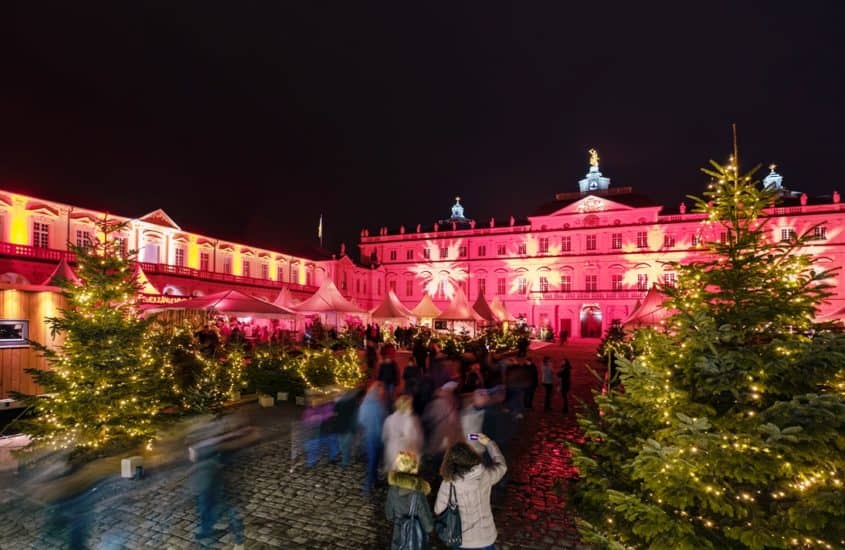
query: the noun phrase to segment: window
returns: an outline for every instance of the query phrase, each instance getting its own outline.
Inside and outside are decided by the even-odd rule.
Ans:
[[[676,243],[674,235],[665,234],[664,237],[664,245],[663,243],[664,248],[674,248]]]
[[[527,247],[525,243],[520,243],[518,247],[518,254],[521,255],[526,255],[527,253]]]
[[[675,287],[677,282],[677,276],[675,272],[668,272],[663,274],[664,285],[668,287]]]
[[[570,274],[561,274],[561,292],[566,293],[571,292],[572,286],[572,278]]]
[[[267,264],[263,263],[261,265],[261,278],[267,280],[265,279],[269,279],[269,267]]]
[[[619,291],[623,290],[623,274],[611,274],[611,286],[613,291]]]
[[[539,239],[539,253],[542,254],[547,254],[549,251],[549,239],[544,237]]]
[[[284,281],[284,276],[285,270],[284,266],[280,265],[278,266],[277,267],[277,281],[281,282]],[[346,274],[344,273],[343,286],[344,291],[346,288]]]
[[[430,250],[429,248],[425,248],[424,250],[423,248],[423,257],[426,259],[430,259]]]
[[[210,260],[210,256],[208,252],[200,252],[200,270],[205,271],[209,271]]]
[[[646,231],[637,232],[637,248],[648,248],[648,236]]]
[[[480,245],[482,246],[478,246],[477,252],[477,256],[480,257],[485,257],[486,255],[486,246],[484,245]]]
[[[128,237],[122,236],[116,238],[118,250],[121,256],[125,258],[129,256],[129,244]]]
[[[223,261],[223,273],[226,274],[231,274],[232,270],[231,262],[231,258],[224,258]]]
[[[49,248],[49,227],[46,223],[34,222],[33,227],[33,246],[37,248]]]
[[[498,278],[497,281],[497,295],[505,295],[506,293],[506,279],[504,278]]]
[[[306,269],[306,279],[305,283],[308,287],[313,285],[313,269]]]
[[[787,241],[795,239],[796,235],[795,231],[791,228],[781,228],[781,241]]]
[[[414,259],[414,255],[413,250],[407,250],[406,253],[406,260],[412,260]]]
[[[545,276],[540,276],[539,279],[539,290],[544,293],[549,291],[549,285],[548,278]]]
[[[174,265],[178,267],[185,267],[185,249],[177,247],[174,251]]]
[[[389,253],[389,257],[390,261],[396,261],[397,257],[397,251],[395,250],[390,250]]]
[[[637,274],[637,290],[642,291],[648,291],[648,274]]]
[[[437,288],[435,293],[435,297],[439,299],[445,299],[446,295],[446,287],[447,281],[442,279],[437,282]]]
[[[82,230],[76,230],[76,246],[82,248],[92,248],[92,241],[90,232]]]
[[[410,279],[405,281],[405,295],[409,297],[413,295],[413,280]]]
[[[727,242],[727,232],[720,232],[719,240],[721,244],[726,244]]]
[[[822,226],[815,226],[813,232],[813,240],[826,240],[826,227]]]
[[[597,250],[596,249],[596,243],[597,245],[596,235],[587,235],[586,238],[586,250],[591,251]]]
[[[697,234],[693,234],[691,238],[691,246],[695,247],[699,246],[701,242],[701,237]]]
[[[360,279],[357,279],[356,282],[356,293],[359,294],[360,294],[361,290],[361,283]]]
[[[527,294],[528,288],[528,282],[526,278],[524,277],[518,277],[517,282],[518,294],[523,294],[521,295]]]
[[[462,257],[466,257],[467,255],[467,247],[465,246],[460,246],[459,249],[459,256]]]
[[[569,236],[563,236],[561,242],[561,248],[562,252],[570,252],[572,247],[571,244],[571,237]]]
[[[477,284],[478,291],[478,295],[485,295],[486,291],[486,279],[478,279]]]
[[[612,236],[612,249],[617,250],[621,250],[622,248],[622,234],[620,233],[613,233]]]
[[[395,294],[396,290],[396,286],[397,284],[396,280],[392,280],[388,282],[388,284],[389,290],[393,291]]]
[[[251,276],[250,269],[250,263],[248,260],[244,259],[242,262],[242,276],[246,277],[250,277]]]
[[[497,247],[497,255],[501,256],[505,256],[507,253],[506,245],[504,244],[499,244]]]
[[[441,247],[440,250],[440,256],[439,254],[440,259],[448,259],[448,248],[444,247]]]
[[[597,275],[586,275],[585,280],[585,290],[588,292],[595,292],[597,289]]]

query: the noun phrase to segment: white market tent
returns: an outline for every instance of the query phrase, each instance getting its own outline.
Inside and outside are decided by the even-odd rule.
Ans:
[[[286,309],[290,309],[297,305],[298,301],[294,299],[290,291],[289,287],[284,287],[279,293],[275,300],[272,302],[273,304]]]
[[[135,276],[141,293],[151,295],[161,295],[161,292],[154,286],[141,268],[140,264],[136,263],[135,266]]]
[[[401,325],[408,325],[414,316],[412,312],[405,306],[401,302],[391,288],[386,294],[382,303],[371,312],[371,316],[374,320],[389,321]]]
[[[514,317],[510,314],[503,303],[498,296],[495,296],[490,305],[490,308],[493,312],[498,320],[498,321],[503,322],[514,321]]]
[[[449,305],[441,313],[436,320],[446,321],[450,323],[450,330],[455,330],[456,326],[464,328],[471,328],[474,335],[477,322],[483,322],[484,320],[470,305],[465,294],[461,288],[457,287],[453,298]]]
[[[421,325],[431,326],[431,322],[441,314],[441,310],[434,304],[432,298],[426,293],[415,307],[410,312],[418,319]]]
[[[491,324],[497,322],[497,317],[491,307],[487,302],[483,294],[479,293],[477,298],[473,306],[474,311],[480,315],[486,323]]]
[[[255,297],[249,296],[236,290],[228,290],[194,298],[171,304],[158,305],[144,309],[146,313],[154,313],[165,311],[193,310],[208,311],[215,311],[226,315],[238,317],[287,318],[295,318],[296,312],[290,309],[280,307]]]
[[[334,283],[327,277],[318,290],[309,298],[298,304],[290,307],[297,312],[307,314],[322,313],[345,313],[361,315],[368,313],[354,304],[342,296]]]
[[[625,329],[632,330],[646,326],[655,326],[660,324],[666,319],[675,314],[675,311],[667,308],[664,303],[667,298],[665,294],[661,293],[657,288],[653,286],[648,291],[641,305],[632,312],[631,314],[622,324]]]
[[[50,275],[45,280],[42,284],[52,286],[58,286],[60,280],[65,280],[75,284],[79,283],[80,279],[71,268],[64,257],[63,257]]]

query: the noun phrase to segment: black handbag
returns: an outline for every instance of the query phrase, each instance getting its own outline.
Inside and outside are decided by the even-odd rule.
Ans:
[[[448,503],[446,509],[435,518],[435,530],[439,538],[446,546],[451,548],[458,547],[462,544],[462,527],[454,485],[450,482],[450,490]]]
[[[427,546],[427,536],[422,527],[417,514],[417,500],[418,496],[415,492],[412,497],[409,515],[402,518],[402,522],[400,528],[401,544],[398,550],[424,550]]]

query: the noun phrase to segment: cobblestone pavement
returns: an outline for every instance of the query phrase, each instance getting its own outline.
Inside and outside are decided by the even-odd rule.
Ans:
[[[241,452],[227,473],[232,499],[245,523],[246,548],[388,548],[392,528],[383,518],[384,486],[369,499],[362,496],[363,465],[358,461],[345,471],[339,465],[323,463],[310,470],[290,459],[290,423],[302,410],[287,404],[262,413],[268,439]],[[562,415],[560,396],[555,396],[553,413],[542,412],[543,390],[537,391],[534,410],[529,411],[506,450],[509,462],[509,480],[504,491],[498,491],[494,499],[494,511],[500,536],[497,547],[504,549],[566,549],[579,547],[564,495],[555,489],[556,480],[571,480],[575,474],[563,441],[577,436],[573,415]],[[189,464],[185,462],[151,474],[140,482],[111,477],[99,487],[93,508],[90,543],[93,548],[198,548],[194,536],[197,526],[196,505],[187,484]],[[45,535],[47,517],[43,510],[10,487],[0,488],[0,546],[3,550],[64,548],[64,543]],[[530,353],[538,361],[547,353],[558,362],[565,352],[573,363],[573,393],[586,398],[594,381],[583,367],[584,360],[592,360],[596,342],[567,345],[565,351],[556,345]],[[216,526],[221,532],[208,548],[232,548],[233,540],[224,521]]]

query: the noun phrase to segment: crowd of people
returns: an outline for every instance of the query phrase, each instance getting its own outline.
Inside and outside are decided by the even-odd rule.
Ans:
[[[377,484],[386,480],[388,489],[385,511],[387,518],[394,523],[393,548],[412,548],[404,544],[426,539],[433,528],[434,522],[428,497],[433,485],[439,484],[434,502],[434,513],[439,514],[456,500],[462,522],[463,536],[462,548],[491,548],[497,537],[490,506],[490,496],[494,486],[503,488],[507,482],[505,460],[501,448],[505,447],[526,411],[534,407],[534,395],[541,385],[545,388],[544,410],[551,412],[553,392],[560,391],[563,397],[564,413],[568,414],[568,395],[571,379],[571,365],[567,359],[556,369],[550,357],[543,357],[539,366],[529,357],[478,360],[471,356],[455,362],[435,349],[413,349],[405,369],[398,368],[396,347],[385,343],[377,353],[381,361],[373,361],[368,349],[368,382],[362,387],[335,398],[313,398],[302,417],[302,424],[309,434],[305,442],[306,465],[316,467],[324,455],[346,467],[360,453],[366,464],[362,490],[367,497],[373,495]],[[419,522],[408,526],[409,516]]]

